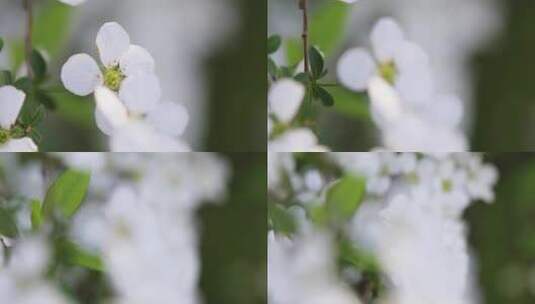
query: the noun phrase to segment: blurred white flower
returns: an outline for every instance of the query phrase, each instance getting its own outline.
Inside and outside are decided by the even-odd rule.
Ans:
[[[74,6],[84,3],[87,0],[59,0],[60,2]]]
[[[282,79],[273,84],[270,89],[268,95],[268,134],[271,138],[268,143],[268,150],[276,152],[320,152],[327,151],[327,148],[320,145],[316,136],[309,128],[288,128],[297,114],[305,96],[305,89],[303,85],[296,81],[291,79]],[[272,134],[280,128],[284,129],[281,134]]]
[[[371,33],[371,40],[376,61],[365,49],[357,48],[350,50],[343,54],[338,63],[338,76],[342,84],[353,90],[360,91],[367,90],[370,97],[372,117],[381,129],[383,137],[383,144],[389,149],[396,151],[416,152],[421,151],[429,152],[436,151],[465,151],[467,147],[467,140],[459,129],[463,113],[462,103],[457,97],[446,95],[437,94],[428,56],[419,46],[407,40],[399,26],[392,18],[382,18],[376,24]]]
[[[0,152],[37,152],[38,148],[31,138],[27,137],[19,138],[12,138],[11,130],[15,124],[24,103],[25,93],[12,86],[4,86],[0,88]]]
[[[328,304],[332,303],[343,304],[356,304],[361,303],[348,287],[344,285],[337,277],[334,254],[332,250],[332,242],[328,236],[314,230],[312,233],[302,236],[295,240],[288,239],[283,236],[279,236],[271,231],[268,236],[268,303],[273,304]]]

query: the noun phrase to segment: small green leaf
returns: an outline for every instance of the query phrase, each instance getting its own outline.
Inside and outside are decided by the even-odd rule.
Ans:
[[[274,79],[277,79],[279,75],[279,70],[277,64],[270,58],[268,58],[268,71],[269,75]]]
[[[270,204],[268,210],[272,228],[276,231],[288,235],[293,233],[296,229],[296,225],[293,218],[289,212],[285,209],[275,204]]]
[[[97,255],[88,252],[76,244],[72,242],[68,241],[62,241],[61,248],[64,260],[66,263],[81,266],[93,270],[100,271],[104,271],[104,266],[101,258]]]
[[[30,60],[30,64],[36,80],[42,80],[46,76],[47,66],[46,62],[44,58],[39,51],[38,51],[34,49],[31,54]]]
[[[89,185],[90,177],[90,173],[83,171],[71,170],[67,170],[58,177],[48,190],[46,194],[42,209],[45,216],[48,216],[58,211],[64,216],[68,218],[75,214],[83,200],[86,194]]]
[[[321,51],[315,46],[313,46],[309,48],[309,60],[313,78],[317,80],[323,74],[325,62],[325,57]]]
[[[297,74],[294,78],[296,80],[300,82],[305,85],[306,85],[310,82],[308,74],[302,72],[302,73]]]
[[[37,91],[36,93],[36,97],[37,101],[48,109],[51,110],[55,110],[57,107],[56,103],[52,96],[43,91]]]
[[[333,106],[335,102],[333,96],[325,89],[319,86],[317,86],[314,88],[314,92],[317,98],[319,98],[324,106],[329,107]]]
[[[29,93],[31,91],[32,85],[33,85],[31,80],[27,77],[22,77],[15,81],[14,86],[18,89],[24,91],[25,93]]]
[[[334,183],[327,192],[326,201],[327,210],[331,216],[337,219],[350,219],[355,213],[359,207],[363,199],[365,192],[365,186],[366,184],[364,178],[352,176],[353,175],[346,175],[346,176]]]
[[[347,240],[341,240],[339,243],[339,256],[342,261],[350,264],[354,266],[358,269],[362,271],[371,272],[379,272],[380,267],[378,262],[374,256],[353,245],[353,243]]]
[[[4,209],[0,209],[0,235],[3,235],[7,237],[14,237],[18,235],[18,228],[12,213]]]
[[[267,43],[267,47],[268,55],[270,55],[274,53],[280,48],[282,40],[280,36],[278,35],[273,35],[269,37]]]
[[[39,229],[41,225],[42,221],[41,212],[41,202],[38,200],[32,200],[31,205],[31,217],[32,229],[35,231]]]
[[[11,85],[13,81],[13,79],[11,71],[7,70],[4,70],[0,72],[0,85]]]

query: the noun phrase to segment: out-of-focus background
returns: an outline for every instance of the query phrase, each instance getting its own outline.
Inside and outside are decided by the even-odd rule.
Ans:
[[[310,0],[312,43],[329,46],[325,52],[329,60],[330,82],[335,81],[336,61],[345,50],[357,46],[370,47],[369,32],[379,17],[393,16],[406,31],[409,38],[422,46],[429,53],[440,93],[452,93],[461,97],[464,103],[465,113],[463,127],[470,140],[470,148],[474,151],[533,151],[535,147],[535,137],[531,131],[535,126],[535,78],[533,74],[535,46],[534,20],[535,16],[535,3],[528,1],[488,0],[361,0],[349,6],[339,1],[323,0]],[[378,145],[380,138],[369,116],[366,96],[349,95],[339,91],[334,94],[338,103],[331,109],[321,108],[317,129],[321,142],[331,147],[336,151],[366,151]],[[286,40],[298,38],[301,28],[301,17],[296,1],[280,0],[269,0],[268,7],[269,16],[268,29],[269,34],[281,34]],[[287,60],[289,51],[287,45],[275,55],[279,61]]]
[[[59,85],[59,72],[62,64],[73,54],[83,52],[97,56],[95,37],[101,25],[109,21],[117,21],[130,33],[132,43],[141,45],[151,52],[156,61],[156,69],[162,85],[163,99],[183,103],[190,113],[190,121],[184,138],[198,151],[264,151],[266,142],[265,121],[266,114],[265,97],[265,47],[266,17],[264,0],[130,0],[118,1],[90,0],[75,8],[62,4],[56,0],[35,0],[34,44],[37,48],[46,52],[50,59],[49,68],[52,78],[49,83]],[[40,129],[43,136],[41,151],[101,151],[105,149],[106,140],[94,124],[92,98],[79,98],[62,92],[54,96],[58,105],[58,111],[50,114]],[[4,38],[6,45],[0,56],[0,69],[18,68],[22,58],[21,43],[25,28],[25,16],[21,1],[1,0],[0,5],[0,37]]]
[[[476,271],[482,298],[481,303],[490,304],[512,303],[519,304],[526,304],[535,303],[535,157],[534,153],[487,153],[487,159],[496,165],[500,173],[500,178],[496,188],[496,201],[490,205],[480,204],[474,204],[467,210],[466,217],[469,228],[469,242],[476,260]]]
[[[267,161],[265,153],[232,153],[225,155],[232,165],[233,178],[230,183],[229,194],[226,202],[218,206],[207,206],[200,210],[202,224],[201,231],[201,257],[202,269],[200,287],[206,304],[262,304],[267,303],[267,235],[267,208],[266,204],[267,196]]]

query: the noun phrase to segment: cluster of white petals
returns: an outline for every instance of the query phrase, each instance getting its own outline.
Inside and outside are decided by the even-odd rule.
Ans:
[[[103,25],[97,34],[96,43],[102,63],[102,67],[90,56],[86,54],[77,54],[70,57],[61,70],[61,79],[65,87],[74,94],[84,96],[94,93],[96,104],[95,116],[96,124],[102,132],[110,137],[110,147],[112,151],[121,152],[155,152],[190,151],[189,146],[178,138],[184,131],[188,123],[189,117],[185,107],[177,103],[161,100],[161,94],[160,82],[155,73],[155,63],[153,58],[147,50],[135,44],[131,44],[129,35],[118,23],[108,22]]]
[[[270,138],[268,144],[268,150],[275,152],[323,152],[328,150],[319,144],[316,136],[313,131],[305,127],[293,128],[289,127],[297,115],[305,97],[305,87],[300,83],[291,79],[282,79],[272,84],[268,94],[268,137]],[[283,129],[280,134],[279,129]]]
[[[268,236],[268,303],[273,304],[360,304],[359,300],[343,282],[338,278],[336,267],[332,241],[328,236],[320,233],[303,235],[295,239],[289,239],[271,232]]]
[[[383,139],[383,144],[386,148],[396,151],[418,152],[463,151],[467,150],[467,140],[460,129],[463,113],[462,103],[458,97],[439,93],[428,56],[420,46],[408,40],[398,24],[391,18],[382,18],[377,22],[370,35],[373,55],[364,48],[352,48],[342,55],[338,63],[338,78],[343,85],[355,91],[367,91],[370,98],[370,108],[374,120],[381,130]]]
[[[387,281],[385,294],[381,295],[381,303],[401,304],[428,303],[445,303],[468,304],[475,303],[472,278],[472,266],[466,239],[466,228],[462,218],[463,213],[470,204],[476,201],[492,202],[494,198],[494,187],[498,177],[497,170],[492,166],[484,163],[479,153],[453,153],[431,154],[401,153],[376,151],[364,153],[329,153],[328,157],[346,174],[365,177],[366,183],[366,192],[363,202],[351,220],[342,228],[355,245],[376,257]],[[323,201],[325,190],[329,185],[328,178],[315,168],[308,166],[305,172],[297,170],[293,154],[271,153],[268,159],[268,187],[271,194],[280,197],[292,193],[292,201],[302,206],[288,209],[299,227],[296,238],[318,234],[304,210],[310,204],[317,204]],[[272,286],[278,286],[277,293],[290,294],[283,286],[297,283],[284,281],[297,279],[281,271],[277,280],[285,282],[282,287],[274,282]],[[296,262],[273,261],[277,266],[270,265],[270,270],[282,266],[288,272]],[[325,256],[324,250],[315,248],[319,252],[307,254],[318,257]],[[270,246],[277,247],[283,246],[270,241]],[[330,271],[324,271],[324,276],[331,277]],[[287,240],[283,242],[293,244],[294,237],[291,241]],[[339,282],[340,287],[346,286]]]
[[[38,148],[31,138],[27,137],[19,138],[11,138],[10,134],[10,130],[16,122],[22,108],[26,95],[25,93],[12,86],[1,86],[0,91],[0,152],[37,152]]]
[[[114,297],[109,303],[146,303],[150,302],[195,304],[200,302],[198,291],[198,281],[200,265],[196,211],[202,204],[211,202],[216,203],[221,201],[225,195],[229,171],[228,164],[218,157],[209,153],[189,154],[150,154],[58,153],[52,155],[69,168],[91,172],[91,180],[86,200],[74,218],[69,235],[76,244],[88,251],[102,257],[103,263],[112,285]],[[40,165],[36,162],[21,164],[13,157],[7,156],[0,159],[0,166],[11,179],[27,181],[26,187],[37,187],[43,184]],[[21,296],[5,303],[50,303],[46,302],[26,302],[25,284],[10,281],[9,291]],[[10,272],[3,273],[0,266],[0,299],[9,292],[2,288],[2,277],[14,278]],[[26,270],[38,271],[38,267],[25,262]],[[40,193],[26,193],[30,197],[39,197]],[[55,297],[50,297],[52,303],[60,304],[65,302],[54,301]],[[16,264],[9,261],[10,267],[15,268]],[[39,251],[30,251],[37,255]],[[28,213],[23,218],[29,218]]]
[[[44,304],[65,304],[69,303],[59,290],[59,286],[54,286],[45,279],[45,271],[49,261],[50,253],[46,243],[43,239],[35,237],[31,237],[18,242],[10,258],[9,264],[0,263],[0,297],[3,303]],[[4,251],[3,243],[0,243],[0,262],[4,259],[3,249]],[[7,244],[7,240],[1,240]]]

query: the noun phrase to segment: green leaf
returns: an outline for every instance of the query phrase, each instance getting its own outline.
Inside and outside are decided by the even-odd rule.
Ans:
[[[57,106],[52,96],[47,93],[47,92],[40,90],[36,92],[36,97],[37,101],[45,107],[50,110],[54,110],[58,107]]]
[[[341,44],[345,35],[346,26],[351,6],[345,3],[338,1],[329,1],[315,11],[309,21],[309,39],[310,45],[316,45],[323,51],[326,56],[330,56]],[[291,39],[286,42],[286,53],[289,64],[295,64],[301,61],[303,57],[302,42],[300,39]]]
[[[38,51],[34,49],[31,54],[30,60],[30,64],[36,80],[38,81],[44,79],[46,75],[47,67],[46,61],[39,51]]]
[[[35,231],[39,229],[41,225],[42,221],[41,212],[41,202],[38,200],[32,200],[31,203],[31,217],[32,229]]]
[[[13,216],[14,216],[13,213],[6,210],[0,208],[0,234],[12,238],[18,235],[18,230],[16,222]]]
[[[75,214],[83,200],[86,194],[89,185],[90,177],[90,173],[83,171],[71,170],[67,170],[59,176],[47,191],[43,205],[43,215],[48,216],[59,211],[64,216],[68,218]]]
[[[14,86],[18,89],[23,91],[28,94],[31,92],[32,86],[33,84],[31,80],[27,77],[22,77],[15,81]]]
[[[61,243],[61,248],[64,260],[66,263],[81,266],[93,270],[100,271],[104,271],[104,266],[101,258],[97,255],[90,253],[74,243],[69,241],[65,241]]]
[[[13,81],[13,79],[11,71],[7,70],[4,70],[0,72],[0,85],[11,85]]]
[[[287,210],[281,207],[276,204],[269,204],[269,208],[268,210],[272,228],[276,231],[288,235],[294,233],[296,229],[296,225],[292,216]]]
[[[334,105],[335,103],[333,96],[325,89],[323,87],[317,86],[314,89],[315,96],[320,99],[323,105],[327,107],[330,107]]]
[[[0,52],[1,52],[4,46],[4,42],[2,38],[0,38]]]
[[[281,37],[278,35],[273,35],[269,37],[267,43],[267,47],[268,55],[270,55],[274,53],[280,48],[282,41]]]
[[[378,262],[374,256],[354,246],[350,241],[346,240],[342,240],[339,244],[339,256],[342,261],[350,264],[354,266],[361,271],[378,272],[380,267]]]
[[[327,192],[326,199],[326,206],[330,216],[336,219],[350,219],[358,209],[364,197],[365,191],[365,179],[361,177],[356,177],[351,175],[347,175],[342,178],[331,185]]]
[[[313,46],[309,48],[309,60],[313,78],[317,80],[318,79],[320,78],[324,71],[325,59],[324,54],[315,46]]]

